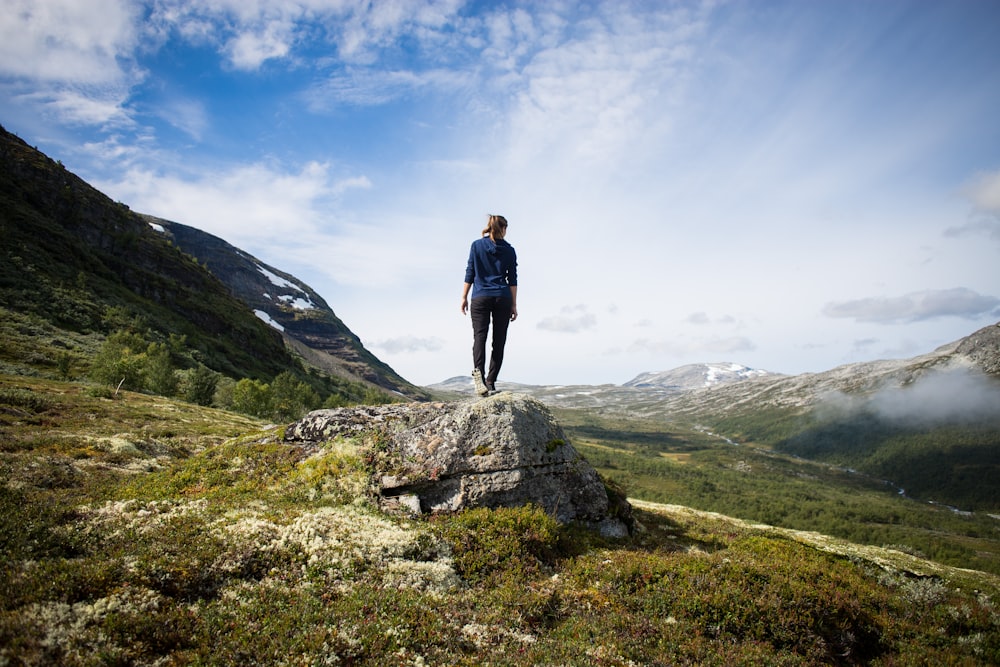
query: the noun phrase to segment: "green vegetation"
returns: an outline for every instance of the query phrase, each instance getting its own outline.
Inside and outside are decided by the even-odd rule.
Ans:
[[[635,514],[645,530],[628,539],[609,542],[581,529],[560,526],[537,508],[482,509],[421,519],[385,515],[367,500],[365,481],[378,439],[373,433],[326,443],[315,452],[288,445],[255,418],[123,389],[116,399],[95,397],[81,385],[49,379],[6,376],[0,385],[0,662],[13,665],[90,664],[616,665],[649,664],[752,665],[988,665],[1000,662],[1000,579],[979,572],[955,570],[896,552],[862,548],[675,507],[640,505]],[[658,447],[655,432],[641,431],[642,447]],[[705,435],[682,454],[695,454],[710,443]],[[663,441],[681,442],[685,434],[676,431]]]
[[[392,402],[397,399],[373,386],[305,370],[295,363],[268,382],[250,378],[233,379],[212,370],[197,360],[197,352],[188,345],[186,337],[175,335],[164,336],[146,325],[141,318],[125,318],[122,310],[108,309],[104,319],[120,327],[109,334],[67,332],[36,316],[0,308],[0,369],[19,375],[68,380],[88,380],[94,384],[90,391],[110,398],[125,390],[183,399],[199,405],[214,406],[269,420],[289,422],[316,408]]]
[[[372,385],[307,368],[286,346],[279,332],[264,323],[204,266],[174,245],[168,236],[153,231],[143,217],[112,201],[55,162],[0,128],[0,293],[0,373],[68,379],[90,378],[105,396],[128,390],[182,398],[197,404],[229,408],[232,385],[246,378],[266,385],[265,405],[255,405],[252,415],[280,420],[294,418],[310,407],[389,402],[396,398]],[[389,374],[391,370],[369,354],[357,365],[363,369],[366,362]],[[349,335],[349,331],[331,313],[303,317],[325,317]]]
[[[903,496],[880,478],[819,462],[809,461],[750,444],[735,446],[705,431],[651,420],[600,418],[586,411],[562,410],[555,413],[578,449],[604,477],[623,486],[629,496],[656,502],[678,504],[777,526],[816,531],[864,544],[891,546],[954,566],[972,568],[1000,574],[1000,521],[986,513],[963,513]]]
[[[887,419],[867,410],[855,410],[845,414],[827,415],[821,410],[805,415],[788,411],[781,412],[772,410],[706,420],[716,431],[740,442],[756,443],[791,455],[851,468],[880,479],[889,479],[914,498],[937,502],[967,510],[1000,513],[1000,414],[991,419],[928,423],[915,419],[904,421]]]

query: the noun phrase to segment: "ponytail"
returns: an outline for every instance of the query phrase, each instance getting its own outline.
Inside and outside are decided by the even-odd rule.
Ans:
[[[506,232],[507,224],[507,220],[502,215],[489,215],[487,225],[482,231],[482,236],[489,236],[492,240],[502,239]]]

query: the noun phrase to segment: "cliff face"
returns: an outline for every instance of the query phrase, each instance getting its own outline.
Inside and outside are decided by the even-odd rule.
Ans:
[[[285,441],[296,443],[318,443],[338,436],[378,430],[387,435],[382,450],[368,454],[374,463],[372,485],[384,506],[405,509],[415,513],[459,510],[474,507],[495,507],[535,504],[562,523],[578,523],[595,529],[607,536],[626,537],[632,527],[631,509],[626,501],[609,492],[594,469],[576,451],[557,422],[540,402],[523,395],[505,392],[480,400],[412,406],[383,406],[314,411],[286,429]]]

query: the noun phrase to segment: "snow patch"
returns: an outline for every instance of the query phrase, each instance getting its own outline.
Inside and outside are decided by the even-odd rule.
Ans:
[[[165,228],[161,225],[157,223],[149,222],[150,227],[155,231],[159,232],[160,233],[166,233],[166,232]]]
[[[266,269],[258,264],[256,267],[274,286],[294,291],[297,294],[291,295],[282,295],[277,298],[294,308],[301,310],[308,310],[317,308],[306,293],[302,290],[300,286]],[[265,297],[270,298],[265,292]]]
[[[260,319],[267,324],[280,331],[284,332],[284,327],[271,318],[269,314],[261,310],[253,310],[254,314]]]
[[[279,287],[283,287],[295,290],[296,291],[301,291],[299,287],[286,279],[279,276],[257,264],[257,270],[264,274],[272,284]]]
[[[296,297],[292,295],[284,295],[278,298],[292,307],[301,310],[306,310],[315,309],[316,307],[308,298]]]

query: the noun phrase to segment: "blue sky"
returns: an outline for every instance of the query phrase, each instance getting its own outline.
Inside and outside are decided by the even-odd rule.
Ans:
[[[0,20],[0,123],[132,209],[201,228],[310,283],[375,354],[418,385],[470,372],[471,325],[458,309],[466,256],[488,213],[504,214],[520,261],[519,319],[511,327],[503,379],[539,384],[622,383],[638,374],[697,362],[732,361],[783,373],[822,371],[847,362],[918,355],[1000,319],[1000,1],[937,1],[485,2],[397,0],[155,0],[4,0]]]

